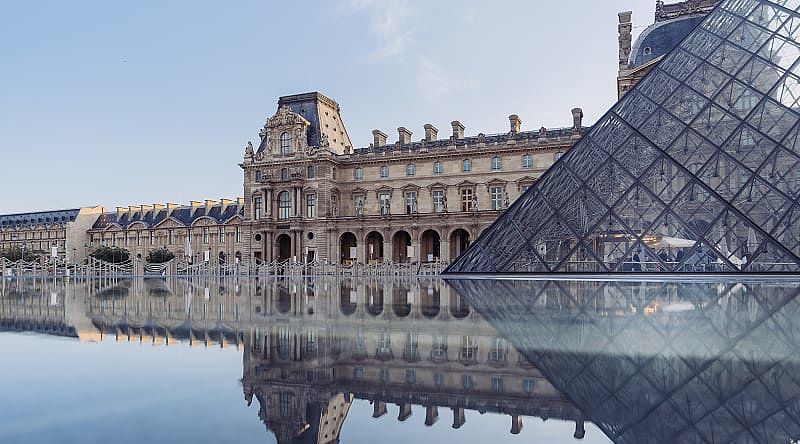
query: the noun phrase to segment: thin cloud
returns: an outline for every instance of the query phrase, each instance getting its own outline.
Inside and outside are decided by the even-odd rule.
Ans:
[[[449,73],[439,64],[429,57],[421,56],[417,62],[416,82],[423,96],[431,100],[436,100],[446,95],[477,87],[477,82],[472,78],[460,78]]]
[[[376,39],[378,46],[370,57],[375,60],[385,59],[402,55],[407,49],[412,41],[413,31],[410,18],[413,12],[408,0],[350,0],[347,7],[347,13],[352,14],[364,13],[368,14],[370,32]]]

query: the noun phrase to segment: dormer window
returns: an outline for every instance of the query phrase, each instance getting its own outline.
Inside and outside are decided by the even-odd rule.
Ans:
[[[291,135],[287,132],[283,132],[280,137],[280,154],[288,154],[292,153],[292,146]]]

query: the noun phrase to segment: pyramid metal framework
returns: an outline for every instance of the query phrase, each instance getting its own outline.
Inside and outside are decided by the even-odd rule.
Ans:
[[[530,188],[448,269],[447,273],[528,272],[716,272],[800,272],[800,43],[800,0],[724,0],[668,55]]]

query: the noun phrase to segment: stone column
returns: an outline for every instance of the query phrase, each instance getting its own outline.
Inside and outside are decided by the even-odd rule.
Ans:
[[[430,427],[435,424],[438,420],[438,406],[426,406],[426,414],[425,425]]]
[[[452,428],[457,430],[465,424],[465,413],[462,407],[452,409],[454,418]]]
[[[372,417],[374,418],[378,418],[386,414],[387,410],[386,403],[382,401],[377,401],[377,400],[373,402],[373,413]]]
[[[398,417],[398,420],[402,422],[403,421],[407,420],[408,418],[412,416],[412,408],[411,404],[407,403],[402,403],[404,404],[400,404],[400,409]]]

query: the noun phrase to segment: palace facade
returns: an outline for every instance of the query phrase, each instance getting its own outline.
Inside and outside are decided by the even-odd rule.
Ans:
[[[103,211],[101,206],[81,208],[5,215],[0,215],[0,251],[18,249],[30,253],[31,258],[42,256],[52,256],[55,251],[57,257],[71,263],[79,262],[86,258],[88,246],[88,231]]]
[[[354,149],[336,102],[319,92],[280,97],[277,111],[263,126],[258,146],[248,143],[241,166],[244,172],[245,222],[253,237],[251,255],[256,261],[293,260],[319,260],[339,263],[418,262],[449,261],[456,257],[555,161],[587,130],[582,125],[582,109],[572,109],[572,125],[564,128],[523,131],[521,119],[516,115],[509,116],[510,130],[505,134],[465,136],[465,126],[456,120],[451,123],[451,133],[443,138],[432,124],[424,125],[423,138],[413,138],[412,131],[404,127],[397,128],[397,140],[391,143],[381,130],[373,130],[374,142],[367,147]]]
[[[223,264],[243,259],[243,253],[247,248],[249,236],[242,226],[242,200],[221,199],[219,200],[191,201],[189,205],[170,204],[172,203],[119,207],[113,212],[102,214],[88,230],[88,240],[91,250],[101,246],[116,246],[130,251],[131,258],[142,259],[147,257],[148,252],[165,247],[181,260],[191,263],[209,262]]]

